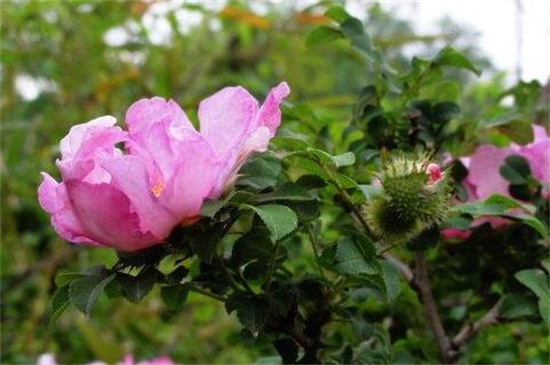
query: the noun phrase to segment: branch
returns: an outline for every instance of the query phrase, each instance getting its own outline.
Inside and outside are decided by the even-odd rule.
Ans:
[[[444,363],[451,363],[452,359],[451,355],[452,353],[451,344],[446,334],[440,317],[438,313],[437,308],[430,285],[427,269],[426,260],[423,252],[418,252],[416,256],[416,273],[411,284],[415,290],[419,293],[423,308],[425,317],[429,325],[438,345]]]
[[[451,342],[454,348],[458,350],[472,337],[479,331],[485,327],[489,325],[496,324],[499,322],[499,310],[503,301],[503,298],[500,298],[486,314],[480,319],[473,323],[466,323],[459,332],[452,340]]]
[[[396,268],[403,276],[407,281],[409,284],[413,282],[414,276],[413,272],[412,271],[408,265],[389,253],[384,253],[382,256]]]

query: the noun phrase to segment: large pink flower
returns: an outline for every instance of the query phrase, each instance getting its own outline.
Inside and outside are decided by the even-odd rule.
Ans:
[[[483,200],[494,194],[499,194],[509,196],[509,184],[500,174],[500,168],[504,163],[506,157],[516,154],[524,157],[529,163],[533,177],[544,185],[550,184],[550,139],[543,126],[533,125],[534,137],[533,142],[524,146],[513,144],[504,148],[500,148],[490,145],[483,145],[477,148],[471,157],[462,158],[461,160],[468,169],[468,175],[464,183],[469,193],[469,201]]]
[[[491,145],[483,145],[477,148],[472,156],[461,158],[461,162],[468,168],[468,174],[463,184],[468,194],[468,203],[486,199],[495,194],[510,196],[509,191],[510,184],[500,175],[500,167],[504,164],[506,157],[516,154],[522,156],[528,161],[533,177],[543,185],[542,193],[545,198],[550,196],[549,186],[550,182],[550,139],[544,127],[533,124],[534,141],[524,146],[513,144],[502,149]],[[483,223],[488,222],[494,229],[511,223],[508,219],[497,217],[483,217],[472,221],[472,227],[478,226]],[[468,238],[470,230],[447,229],[442,232],[443,236],[447,238]]]
[[[115,126],[116,120],[108,115],[74,127],[60,143],[61,158],[57,162],[63,181],[59,183],[46,173],[42,173],[43,181],[38,190],[40,204],[51,216],[52,225],[63,238],[71,242],[110,247],[126,251],[136,251],[163,242],[174,227],[182,222],[192,222],[198,218],[203,200],[219,198],[234,180],[239,169],[253,152],[266,150],[269,140],[275,133],[280,123],[279,103],[290,93],[287,84],[282,83],[270,91],[264,104],[260,107],[255,99],[241,87],[225,88],[202,102],[199,108],[200,134],[192,125],[181,108],[174,102],[159,98],[143,99],[133,104],[126,113],[127,132]],[[124,150],[117,148],[120,144],[124,145]]]

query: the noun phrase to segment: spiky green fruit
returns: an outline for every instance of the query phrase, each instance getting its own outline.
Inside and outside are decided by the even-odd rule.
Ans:
[[[366,220],[373,233],[386,244],[393,244],[405,242],[413,238],[429,227],[439,224],[445,219],[450,196],[446,173],[441,171],[438,165],[431,163],[426,157],[416,158],[398,156],[389,159],[383,164],[382,169],[378,176],[382,187],[381,192],[375,196],[364,206],[363,211]]]

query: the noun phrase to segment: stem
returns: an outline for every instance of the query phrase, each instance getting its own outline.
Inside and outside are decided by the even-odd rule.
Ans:
[[[236,291],[241,291],[241,287],[239,283],[234,279],[231,273],[225,264],[224,259],[218,255],[216,254],[214,257],[220,269],[222,275],[226,280],[229,285]]]
[[[409,266],[394,256],[388,253],[383,253],[383,257],[395,267],[402,274],[409,284],[413,282],[414,276],[413,272],[412,271]]]
[[[414,276],[413,283],[419,294],[423,305],[424,315],[437,342],[442,358],[443,362],[447,364],[451,362],[451,345],[449,339],[446,335],[442,322],[437,310],[437,306],[434,299],[429,280],[426,260],[423,252],[418,252],[416,255],[416,275]]]
[[[323,269],[320,263],[319,262],[319,255],[317,246],[318,242],[313,231],[311,224],[310,223],[307,227],[307,232],[310,239],[311,244],[314,254],[317,265],[321,276],[325,277],[325,274]]]
[[[352,213],[357,222],[361,225],[365,232],[369,237],[373,237],[373,236],[368,225],[360,211],[352,201],[350,196],[347,192],[338,181],[334,175],[334,172],[324,164],[322,166],[324,170],[331,179],[344,203],[345,207],[349,209]]]
[[[274,272],[275,270],[275,262],[277,255],[278,250],[280,245],[280,241],[277,241],[275,244],[274,250],[272,251],[270,259],[270,264],[268,274],[266,281],[266,293],[270,289]]]
[[[189,290],[206,296],[212,298],[221,302],[225,302],[226,298],[223,296],[215,294],[197,286],[196,286],[189,284],[188,285]]]
[[[462,346],[472,337],[479,331],[483,328],[489,325],[495,324],[499,322],[498,318],[499,312],[500,307],[503,301],[503,298],[500,298],[486,314],[480,319],[473,323],[466,323],[459,332],[456,336],[454,336],[451,342],[454,348],[456,348],[458,352]]]

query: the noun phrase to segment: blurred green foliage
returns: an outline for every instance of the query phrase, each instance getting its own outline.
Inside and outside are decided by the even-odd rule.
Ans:
[[[287,80],[292,88],[290,104],[309,110],[316,127],[300,125],[289,110],[290,127],[316,129],[316,144],[333,153],[344,153],[341,135],[350,118],[359,93],[369,77],[365,60],[345,40],[310,42],[313,27],[330,24],[322,4],[299,10],[287,3],[265,2],[260,3],[232,2],[222,6],[205,6],[187,3],[132,1],[13,1],[1,3],[1,132],[2,152],[0,156],[2,233],[1,267],[2,281],[2,363],[32,363],[41,353],[54,352],[61,363],[82,363],[97,359],[114,363],[131,351],[139,359],[168,354],[179,363],[251,363],[262,357],[275,355],[268,345],[251,338],[243,339],[235,316],[227,316],[223,306],[192,293],[182,312],[171,311],[162,304],[155,290],[138,305],[121,300],[100,300],[91,322],[72,309],[54,324],[49,324],[48,307],[55,288],[54,277],[59,270],[79,271],[100,262],[110,266],[117,260],[113,252],[66,245],[54,232],[45,213],[39,207],[36,196],[41,171],[53,171],[59,141],[73,125],[110,113],[122,121],[125,109],[136,99],[156,95],[175,99],[192,116],[199,101],[224,86],[240,84],[259,97],[279,81]],[[479,142],[505,144],[525,131],[525,122],[541,121],[547,107],[539,101],[539,83],[521,83],[507,91],[501,74],[484,83],[472,83],[472,76],[449,71],[449,82],[432,94],[443,92],[461,105],[461,114],[449,126],[446,148],[457,155],[467,155]],[[541,325],[525,324],[492,328],[478,337],[467,350],[464,362],[501,363],[521,362],[544,363],[549,347],[541,343]],[[413,24],[399,20],[374,4],[364,16],[375,45],[389,58],[393,67],[403,72],[409,63],[405,47],[414,45],[420,54],[433,54],[434,48],[460,39],[460,34],[415,35]],[[394,323],[391,332],[409,340],[401,343],[407,351],[397,352],[396,361],[409,362],[408,354],[422,352],[421,325],[416,322],[421,310],[415,297],[404,289],[400,303],[393,309],[366,302],[365,309],[382,316],[390,310],[404,323]],[[465,261],[451,260],[458,247],[446,251],[452,264],[468,270],[468,258],[486,259],[471,253],[461,256]],[[37,91],[32,99],[19,90],[28,80]],[[435,289],[440,296],[449,289],[436,280]],[[513,126],[503,131],[488,127],[497,123]],[[509,246],[503,266],[518,247]],[[469,54],[488,67],[488,62],[473,51]],[[436,275],[445,275],[445,265],[434,267]],[[499,288],[485,288],[488,297]],[[433,354],[418,355],[429,362]],[[513,103],[500,102],[509,95]],[[501,245],[490,248],[501,253]],[[459,319],[467,314],[454,313]]]

